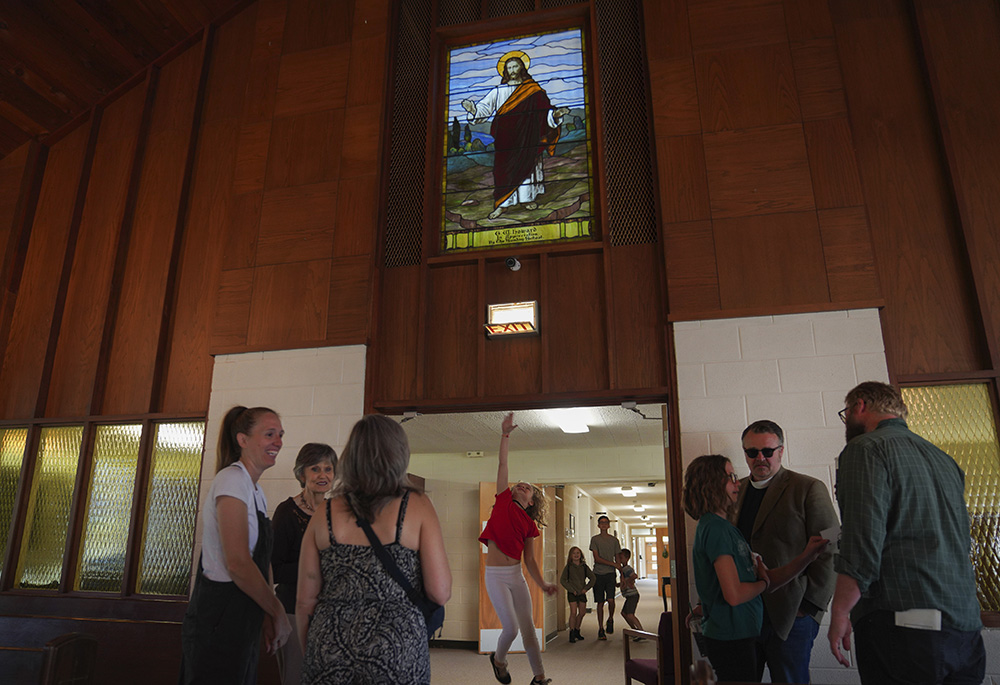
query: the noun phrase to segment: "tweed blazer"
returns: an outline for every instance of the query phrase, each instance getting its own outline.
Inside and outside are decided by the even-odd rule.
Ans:
[[[789,562],[805,549],[809,537],[840,523],[825,484],[816,479],[782,467],[769,483],[754,522],[752,535],[749,541],[751,549],[761,555],[768,568],[775,568]],[[768,617],[781,640],[786,640],[804,599],[821,609],[813,618],[819,623],[831,599],[835,588],[835,576],[832,551],[825,551],[800,575],[773,593],[764,593],[763,598]],[[741,480],[736,510],[731,520],[735,525],[749,485],[749,476]]]

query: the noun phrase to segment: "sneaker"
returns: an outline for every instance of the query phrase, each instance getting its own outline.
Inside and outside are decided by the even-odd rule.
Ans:
[[[607,619],[606,628],[606,632],[611,635],[614,631],[614,622],[612,618]]]
[[[601,640],[607,640],[607,637],[604,630],[603,629],[599,629],[598,635],[598,639]]]
[[[529,685],[547,685],[553,681],[551,679],[539,680],[534,676]]]
[[[494,653],[489,653],[489,658],[494,675],[497,681],[504,685],[511,683],[511,677],[507,669],[506,665],[500,666],[494,660]]]

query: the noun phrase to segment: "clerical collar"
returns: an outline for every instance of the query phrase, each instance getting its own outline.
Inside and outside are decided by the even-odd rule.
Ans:
[[[751,477],[750,483],[753,487],[759,490],[767,488],[769,484],[777,473],[765,480],[761,481],[754,481]]]

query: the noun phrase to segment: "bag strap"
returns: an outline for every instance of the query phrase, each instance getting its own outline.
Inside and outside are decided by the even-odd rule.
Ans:
[[[394,579],[404,590],[413,604],[419,607],[421,598],[418,592],[414,589],[410,583],[385,549],[382,543],[375,534],[367,520],[357,518],[357,525],[363,529],[370,542],[371,547],[385,568]]]

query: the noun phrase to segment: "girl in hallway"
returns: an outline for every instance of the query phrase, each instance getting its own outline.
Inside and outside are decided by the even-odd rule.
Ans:
[[[596,581],[596,576],[586,563],[581,549],[574,545],[569,551],[567,561],[560,578],[560,582],[567,592],[567,597],[570,609],[569,626],[569,643],[585,639],[580,632],[582,621],[586,613],[586,594],[593,586]]]
[[[534,542],[539,535],[538,523],[544,525],[547,503],[542,490],[528,483],[520,482],[510,488],[508,478],[508,451],[510,434],[517,427],[513,420],[513,414],[509,413],[503,420],[496,486],[496,500],[489,519],[479,539],[487,548],[485,584],[488,595],[503,627],[497,645],[497,650],[489,655],[495,677],[501,683],[506,684],[512,682],[506,659],[509,648],[519,631],[534,675],[530,685],[543,685],[550,682],[545,676],[538,639],[532,622],[532,601],[521,568],[522,552],[530,575],[536,584],[547,594],[553,595],[558,588],[542,578]]]

